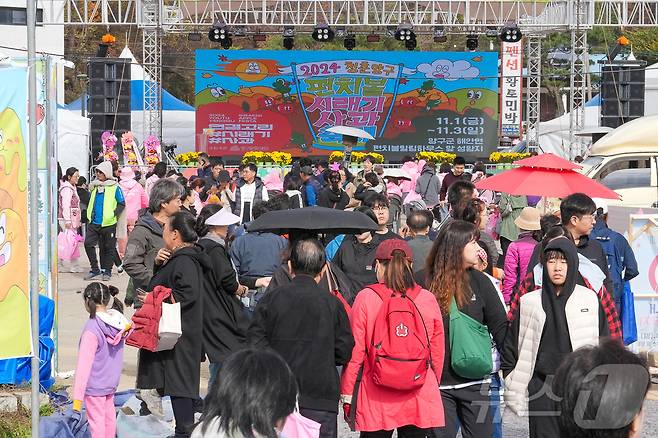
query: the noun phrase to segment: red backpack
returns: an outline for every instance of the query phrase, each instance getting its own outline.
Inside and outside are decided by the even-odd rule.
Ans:
[[[418,286],[404,294],[395,293],[382,284],[367,286],[377,293],[383,302],[375,321],[372,339],[368,354],[373,372],[372,377],[375,384],[385,387],[402,391],[408,391],[417,389],[423,386],[431,361],[430,342],[428,333],[421,314],[413,300],[417,297],[421,289]]]

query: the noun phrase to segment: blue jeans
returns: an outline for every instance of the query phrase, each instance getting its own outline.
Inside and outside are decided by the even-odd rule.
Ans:
[[[494,432],[491,438],[503,438],[502,425],[502,413],[500,407],[501,388],[503,388],[503,384],[498,373],[491,374],[490,393],[490,402],[492,413]]]
[[[221,363],[210,363],[209,366],[209,372],[208,393],[209,393],[213,390],[213,386],[218,374],[221,367]]]

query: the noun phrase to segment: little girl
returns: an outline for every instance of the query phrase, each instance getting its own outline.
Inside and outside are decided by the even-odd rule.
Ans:
[[[84,326],[79,345],[79,354],[76,368],[73,395],[73,409],[80,412],[84,400],[92,438],[115,438],[116,416],[113,399],[122,373],[124,340],[131,328],[131,323],[122,315],[123,307],[121,301],[114,297],[120,292],[116,287],[93,281],[86,288],[83,295],[86,310],[90,313],[90,318]]]

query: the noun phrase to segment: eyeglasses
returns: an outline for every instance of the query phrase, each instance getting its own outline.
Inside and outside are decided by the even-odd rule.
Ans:
[[[379,211],[385,211],[389,209],[389,207],[384,205],[378,205],[380,206],[376,206],[372,207],[372,210],[376,212]]]

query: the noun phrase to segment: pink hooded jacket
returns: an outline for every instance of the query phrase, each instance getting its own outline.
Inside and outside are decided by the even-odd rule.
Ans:
[[[523,233],[519,239],[511,243],[508,248],[505,259],[504,266],[503,294],[506,304],[509,304],[512,294],[518,283],[522,282],[526,275],[528,265],[535,247],[539,243],[533,238],[532,233]]]
[[[132,168],[128,167],[124,167],[121,171],[119,184],[124,195],[126,208],[126,218],[129,222],[137,220],[139,210],[148,207],[148,197],[145,190],[140,183],[135,180],[135,174]]]

